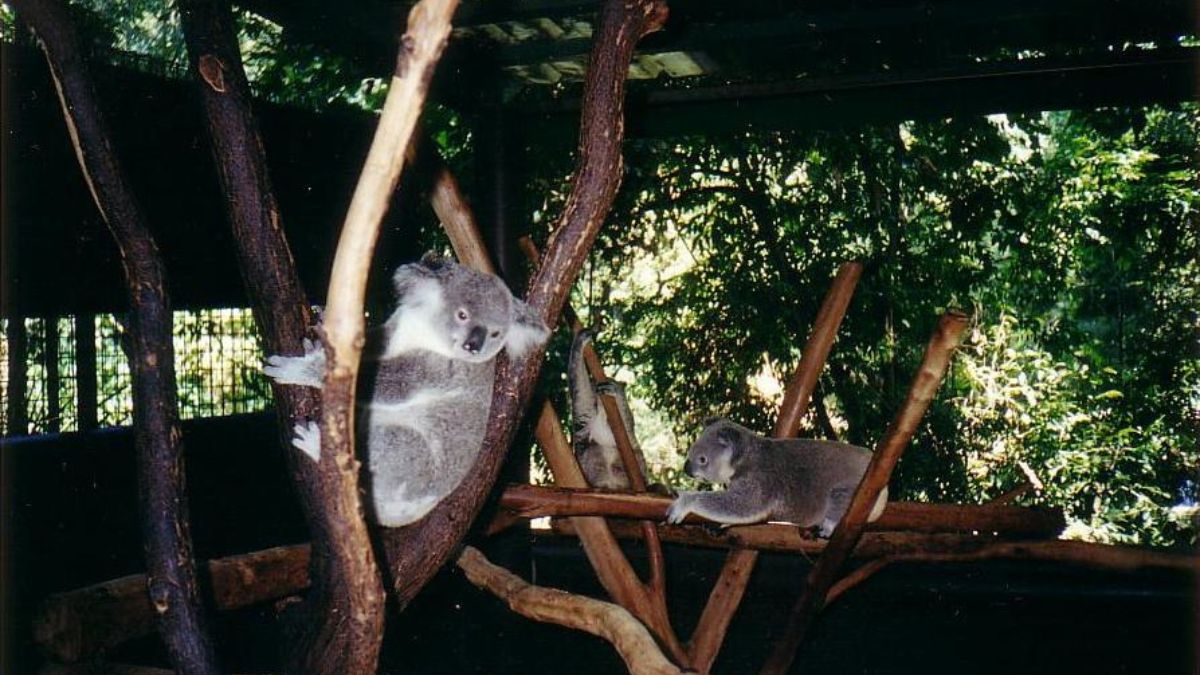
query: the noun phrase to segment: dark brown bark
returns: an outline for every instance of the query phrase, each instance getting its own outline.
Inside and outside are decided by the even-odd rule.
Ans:
[[[176,399],[170,311],[160,254],[122,171],[65,7],[52,1],[20,0],[12,3],[19,16],[30,25],[41,41],[63,108],[76,153],[92,195],[120,250],[130,301],[129,324],[130,363],[133,385],[133,419],[139,481],[139,504],[148,572],[147,585],[159,628],[176,669],[182,673],[216,673],[216,659],[208,638],[198,598],[185,501],[183,454]]]
[[[279,210],[266,166],[265,152],[257,128],[229,5],[222,0],[182,0],[179,6],[191,64],[205,113],[216,166],[234,235],[240,270],[268,353],[302,354],[301,342],[313,320],[283,229]],[[289,645],[283,651],[288,672],[345,672],[374,669],[382,626],[380,587],[373,566],[365,566],[359,554],[372,549],[360,514],[343,513],[346,500],[337,498],[342,490],[357,498],[356,485],[329,463],[313,462],[290,446],[294,423],[319,415],[320,393],[310,388],[272,384],[281,440],[313,540],[312,576],[317,582],[302,603],[292,608],[288,618]]]
[[[813,620],[823,607],[827,592],[860,539],[866,524],[866,520],[879,494],[888,484],[892,471],[914,434],[949,367],[951,357],[969,320],[962,313],[948,312],[940,320],[904,403],[876,448],[866,472],[851,501],[846,513],[837,526],[822,556],[807,578],[805,588],[791,613],[786,627],[763,669],[764,674],[781,675],[788,671],[796,652]]]
[[[625,80],[634,46],[642,36],[660,27],[666,16],[666,4],[657,0],[610,0],[604,4],[597,27],[584,96],[579,161],[570,196],[547,250],[545,261],[532,278],[525,300],[540,312],[547,325],[554,325],[613,199],[621,178],[621,144],[623,137],[623,99]],[[480,456],[462,484],[420,522],[385,532],[383,538],[398,603],[404,607],[455,552],[491,489],[531,394],[545,354],[541,348],[521,362],[499,361],[491,406],[489,426]]]

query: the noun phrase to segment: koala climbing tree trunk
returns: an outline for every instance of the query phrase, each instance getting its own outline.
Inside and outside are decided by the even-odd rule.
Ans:
[[[623,96],[626,76],[636,42],[661,26],[666,17],[666,4],[658,0],[608,0],[603,6],[595,34],[584,93],[579,158],[571,193],[547,250],[545,262],[534,274],[525,301],[540,313],[546,325],[554,325],[602,222],[609,211],[621,178],[623,127]],[[488,428],[479,457],[462,484],[420,522],[385,532],[383,539],[396,595],[401,606],[407,604],[456,550],[494,483],[534,385],[546,352],[540,347],[522,362],[499,359]]]
[[[302,338],[313,319],[282,229],[279,211],[266,168],[265,155],[250,106],[250,94],[238,48],[231,12],[226,0],[183,0],[180,6],[190,62],[199,89],[218,170],[237,247],[240,269],[254,308],[255,317],[270,353],[300,353]],[[375,669],[382,632],[383,594],[357,498],[357,477],[353,462],[312,462],[291,448],[290,437],[294,421],[314,417],[319,410],[319,394],[310,388],[273,385],[281,439],[313,539],[312,577],[315,581],[304,602],[289,610],[285,671],[294,672],[369,672]],[[410,105],[419,110],[420,100]]]
[[[178,419],[170,307],[165,284],[165,273],[159,251],[119,163],[72,25],[62,4],[45,0],[15,0],[12,4],[20,19],[34,30],[46,56],[80,166],[95,201],[120,250],[130,305],[128,330],[133,391],[133,414],[140,501],[139,505],[148,573],[146,584],[159,630],[178,673],[197,674],[218,672],[198,596],[186,504],[182,439]]]

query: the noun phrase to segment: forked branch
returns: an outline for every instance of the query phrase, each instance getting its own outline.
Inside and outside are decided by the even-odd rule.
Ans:
[[[546,263],[536,271],[525,299],[540,314],[547,325],[553,326],[611,204],[620,180],[624,84],[634,46],[641,37],[660,26],[666,15],[666,5],[658,0],[611,0],[605,3],[597,29],[585,87],[579,163],[570,195],[547,253]],[[478,459],[460,486],[418,523],[387,531],[383,537],[396,596],[401,606],[406,605],[450,557],[478,513],[499,472],[505,454],[512,441],[545,355],[544,349],[536,349],[521,363],[500,359],[492,398],[489,424]]]

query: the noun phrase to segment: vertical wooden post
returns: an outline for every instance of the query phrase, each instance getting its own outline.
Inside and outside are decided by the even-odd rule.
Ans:
[[[824,606],[827,593],[862,534],[868,516],[880,492],[887,486],[893,469],[911,440],[948,369],[952,355],[969,320],[965,314],[951,311],[943,315],[927,347],[924,358],[910,387],[907,397],[893,421],[877,445],[865,474],[857,489],[845,514],[837,526],[822,555],[809,574],[804,591],[793,609],[783,636],[776,644],[762,671],[763,675],[783,675],[790,668],[796,652],[813,620]]]
[[[7,405],[6,416],[6,431],[8,435],[23,435],[28,433],[27,386],[27,369],[26,365],[27,351],[26,333],[23,316],[14,311],[8,318],[6,329],[8,376],[6,398]]]
[[[90,313],[78,313],[74,318],[77,406],[77,427],[79,431],[89,431],[98,427],[98,393],[95,315]]]
[[[863,269],[862,263],[851,262],[841,265],[819,310],[795,373],[789,382],[779,413],[774,431],[776,438],[791,438],[798,433],[800,422],[809,403]],[[692,666],[702,673],[709,672],[725,637],[730,622],[743,597],[759,554],[757,550],[735,549],[729,554],[689,643]]]
[[[48,316],[43,319],[45,327],[43,356],[46,376],[45,383],[45,392],[47,403],[47,409],[46,432],[56,433],[62,430],[62,407],[60,397],[62,386],[59,364],[59,343],[58,320],[56,316]]]

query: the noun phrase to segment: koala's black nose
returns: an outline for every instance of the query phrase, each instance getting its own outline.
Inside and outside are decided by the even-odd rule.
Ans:
[[[684,469],[684,473],[695,478],[693,461],[690,458],[685,461]]]
[[[463,346],[464,349],[473,354],[480,351],[487,337],[487,328],[480,326],[476,326],[471,329]]]

